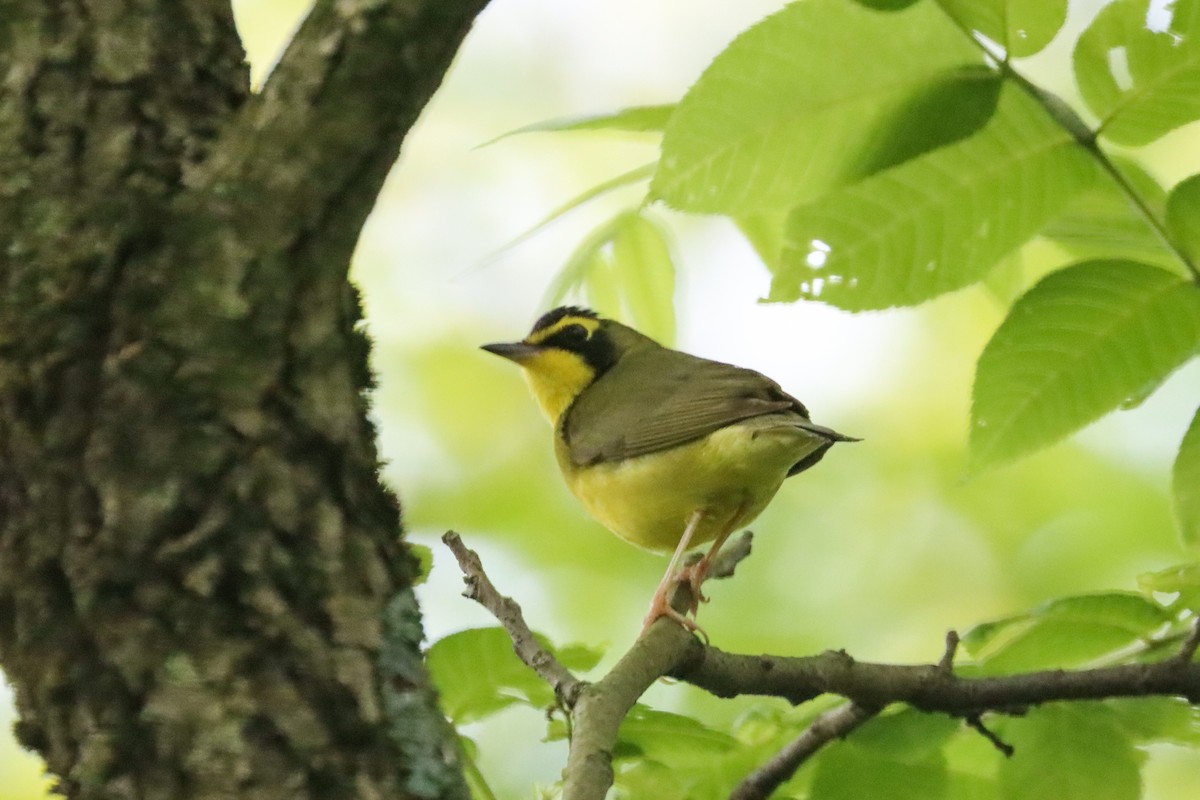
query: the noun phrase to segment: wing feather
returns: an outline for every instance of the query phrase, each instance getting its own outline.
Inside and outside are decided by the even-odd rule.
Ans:
[[[800,402],[783,391],[776,383],[758,372],[664,348],[652,347],[629,353],[579,396],[565,416],[563,432],[573,464],[582,465],[619,460],[675,447],[693,441],[734,423],[760,415],[792,411],[799,421],[808,422],[808,412]]]

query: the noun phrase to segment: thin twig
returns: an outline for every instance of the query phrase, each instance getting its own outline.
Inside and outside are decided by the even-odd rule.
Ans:
[[[960,638],[956,630],[951,630],[947,632],[945,639],[945,649],[942,657],[938,665],[939,670],[947,674],[952,674],[953,670],[953,664],[960,642]]]
[[[500,594],[485,573],[478,554],[466,547],[457,533],[449,531],[441,538],[454,554],[464,574],[465,596],[478,602],[493,614],[510,635],[517,656],[553,687],[557,696],[568,709],[574,706],[585,684],[577,678],[546,648],[540,643],[524,619],[520,606],[511,598]]]
[[[983,722],[980,714],[972,714],[965,718],[966,724],[982,736],[1006,757],[1011,757],[1015,752],[1015,748],[1011,745],[1005,742],[996,734],[988,728]]]
[[[798,768],[829,742],[845,736],[881,711],[881,707],[869,707],[850,702],[825,712],[817,717],[802,733],[756,770],[747,776],[730,794],[730,800],[762,800],[769,797],[780,785],[792,777]]]
[[[840,651],[829,651],[816,656],[794,657],[732,654],[715,647],[700,648],[673,676],[721,697],[749,694],[779,696],[796,704],[832,692],[871,706],[903,701],[921,710],[963,715],[991,710],[1004,710],[1054,701],[1161,695],[1184,697],[1200,703],[1200,663],[1178,661],[1178,655],[1164,661],[1072,670],[1050,670],[1002,676],[962,677],[942,670],[940,664],[902,665],[861,662]]]

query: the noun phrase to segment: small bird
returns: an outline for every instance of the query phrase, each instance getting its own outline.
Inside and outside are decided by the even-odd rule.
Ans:
[[[836,442],[858,440],[812,422],[805,406],[761,373],[668,348],[627,326],[580,307],[563,306],[543,314],[522,341],[484,345],[482,349],[520,364],[536,401],[553,426],[556,458],[568,486],[594,518],[626,541],[656,552],[675,552],[645,618],[643,632],[660,616],[668,616],[694,632],[696,623],[670,606],[669,593],[674,582],[687,580],[693,589],[692,615],[703,596],[700,589],[722,544],[734,531],[755,519],[777,492],[784,480],[815,465]],[[713,542],[702,560],[674,575],[680,558],[690,547]]]

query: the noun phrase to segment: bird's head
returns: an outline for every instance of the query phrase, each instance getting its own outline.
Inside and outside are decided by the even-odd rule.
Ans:
[[[580,393],[618,361],[625,352],[639,341],[650,341],[630,329],[613,321],[601,318],[592,310],[565,305],[548,312],[539,318],[528,335],[518,342],[483,345],[483,349],[513,361],[521,366],[535,398],[550,421],[554,424]]]

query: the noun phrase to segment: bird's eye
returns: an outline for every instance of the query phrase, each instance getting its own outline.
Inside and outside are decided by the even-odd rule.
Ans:
[[[562,329],[561,334],[564,338],[572,342],[581,342],[586,341],[589,337],[588,331],[583,325],[577,324],[571,324]]]

